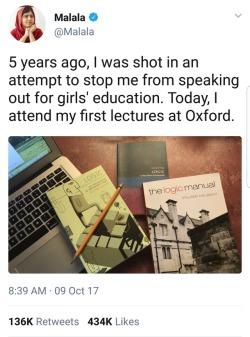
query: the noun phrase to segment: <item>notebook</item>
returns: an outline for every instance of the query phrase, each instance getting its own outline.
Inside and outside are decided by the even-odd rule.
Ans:
[[[15,136],[8,139],[8,168],[9,192],[9,273],[77,273],[83,271],[83,266],[80,260],[73,264],[71,262],[74,255],[74,251],[71,244],[62,227],[46,195],[47,191],[80,175],[80,173],[72,163],[67,158],[62,155],[60,150],[52,137],[28,136]]]

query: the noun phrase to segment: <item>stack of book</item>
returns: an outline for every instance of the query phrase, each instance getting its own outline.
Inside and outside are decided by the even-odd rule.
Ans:
[[[66,183],[51,190],[47,194],[76,251],[76,257],[81,259],[88,273],[105,273],[147,247],[151,246],[154,269],[156,273],[241,273],[241,261],[234,239],[219,173],[214,173],[170,179],[168,171],[166,142],[143,142],[117,143],[117,175],[118,185],[124,184],[123,188],[113,198],[116,189],[103,168],[99,166]],[[137,214],[146,217],[150,235],[147,237],[136,219]]]

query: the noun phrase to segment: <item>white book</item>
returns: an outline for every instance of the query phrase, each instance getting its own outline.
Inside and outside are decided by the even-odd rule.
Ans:
[[[240,259],[233,236],[219,173],[208,174],[156,181],[143,184],[145,202],[154,262],[155,272],[160,273],[234,273],[241,272],[241,264]]]

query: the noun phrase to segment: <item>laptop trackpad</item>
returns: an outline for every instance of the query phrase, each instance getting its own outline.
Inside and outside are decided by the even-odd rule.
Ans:
[[[69,247],[65,241],[65,238],[62,233],[58,233],[58,234],[36,251],[15,267],[17,273],[76,273],[80,272],[83,268],[79,260],[75,261],[72,265],[71,262],[74,255],[74,251],[69,242]]]

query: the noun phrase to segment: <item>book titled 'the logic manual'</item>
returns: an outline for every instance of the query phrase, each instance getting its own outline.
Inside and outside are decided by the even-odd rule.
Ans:
[[[151,246],[153,254],[155,271],[158,273],[237,273],[241,271],[241,262],[234,239],[219,173],[206,174],[170,179],[145,183],[143,184],[148,224],[150,229]]]

